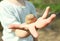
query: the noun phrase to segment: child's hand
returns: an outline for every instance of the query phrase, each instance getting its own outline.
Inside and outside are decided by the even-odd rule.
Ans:
[[[28,29],[33,36],[33,37],[37,38],[38,36],[38,34],[36,30],[37,27],[39,29],[43,29],[41,28],[45,27],[51,23],[56,16],[57,15],[53,14],[48,18],[46,18],[49,12],[50,7],[47,7],[42,17],[38,18],[36,22],[35,21],[35,25],[34,23],[30,24]],[[35,27],[36,25],[36,28]]]
[[[40,29],[47,26],[47,25],[51,23],[56,16],[55,14],[52,14],[50,17],[46,18],[49,12],[50,8],[51,7],[47,7],[42,17],[38,18],[38,20],[36,22],[36,27]]]
[[[29,24],[35,22],[36,22],[37,18],[32,14],[28,14],[25,19],[25,23]]]

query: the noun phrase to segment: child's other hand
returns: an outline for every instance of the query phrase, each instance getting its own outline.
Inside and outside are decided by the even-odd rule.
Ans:
[[[28,14],[27,16],[26,14],[25,23],[30,24],[36,22],[37,18],[32,14]]]

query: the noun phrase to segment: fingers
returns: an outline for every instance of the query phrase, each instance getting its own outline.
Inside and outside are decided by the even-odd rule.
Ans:
[[[29,30],[33,37],[36,38],[38,37],[38,34],[35,28],[36,27],[29,27]]]
[[[50,7],[48,6],[45,11],[42,17],[42,18],[46,18],[50,10]]]
[[[48,23],[49,23],[53,21],[56,16],[56,14],[52,14],[48,19],[47,17]]]

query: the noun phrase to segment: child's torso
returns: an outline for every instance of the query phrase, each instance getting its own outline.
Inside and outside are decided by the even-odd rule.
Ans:
[[[7,10],[8,13],[12,13],[16,18],[18,21],[22,23],[25,22],[25,16],[28,14],[30,14],[30,8],[28,3],[27,5],[28,1],[27,3],[26,1],[26,6],[17,6],[13,4],[9,3],[6,1],[2,1],[1,4],[3,8]],[[14,32],[11,32],[11,34],[8,30],[7,28],[7,30],[3,30],[3,37],[4,41],[6,40],[7,41],[33,41],[33,40],[32,36],[26,37],[28,38],[22,38],[24,39],[19,38],[14,35]]]

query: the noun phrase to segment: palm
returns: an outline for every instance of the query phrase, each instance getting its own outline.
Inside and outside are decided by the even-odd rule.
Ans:
[[[42,17],[38,18],[38,21],[37,19],[36,24],[37,28],[42,28],[46,26],[52,22],[52,20],[57,16],[54,14],[53,13],[50,17],[46,18],[49,12],[49,9],[51,8],[47,7]]]
[[[50,23],[53,19],[55,16],[53,15],[51,15],[50,18],[45,19],[41,17],[36,21],[36,25],[38,29],[39,27],[40,29],[47,26],[49,23],[50,25]]]
[[[40,29],[46,26],[48,21],[46,20],[48,19],[45,19],[39,18],[37,22],[36,20],[36,24],[37,28],[41,28]]]
[[[44,27],[45,27],[52,22],[52,20],[57,16],[54,14],[53,13],[50,17],[46,18],[49,12],[49,9],[51,8],[47,7],[42,17],[38,18],[36,22],[35,23],[36,28],[40,29]],[[38,37],[38,34],[34,26],[32,25],[34,24],[30,24],[29,28],[28,28],[30,32],[33,36],[33,37],[37,38],[35,37]]]

